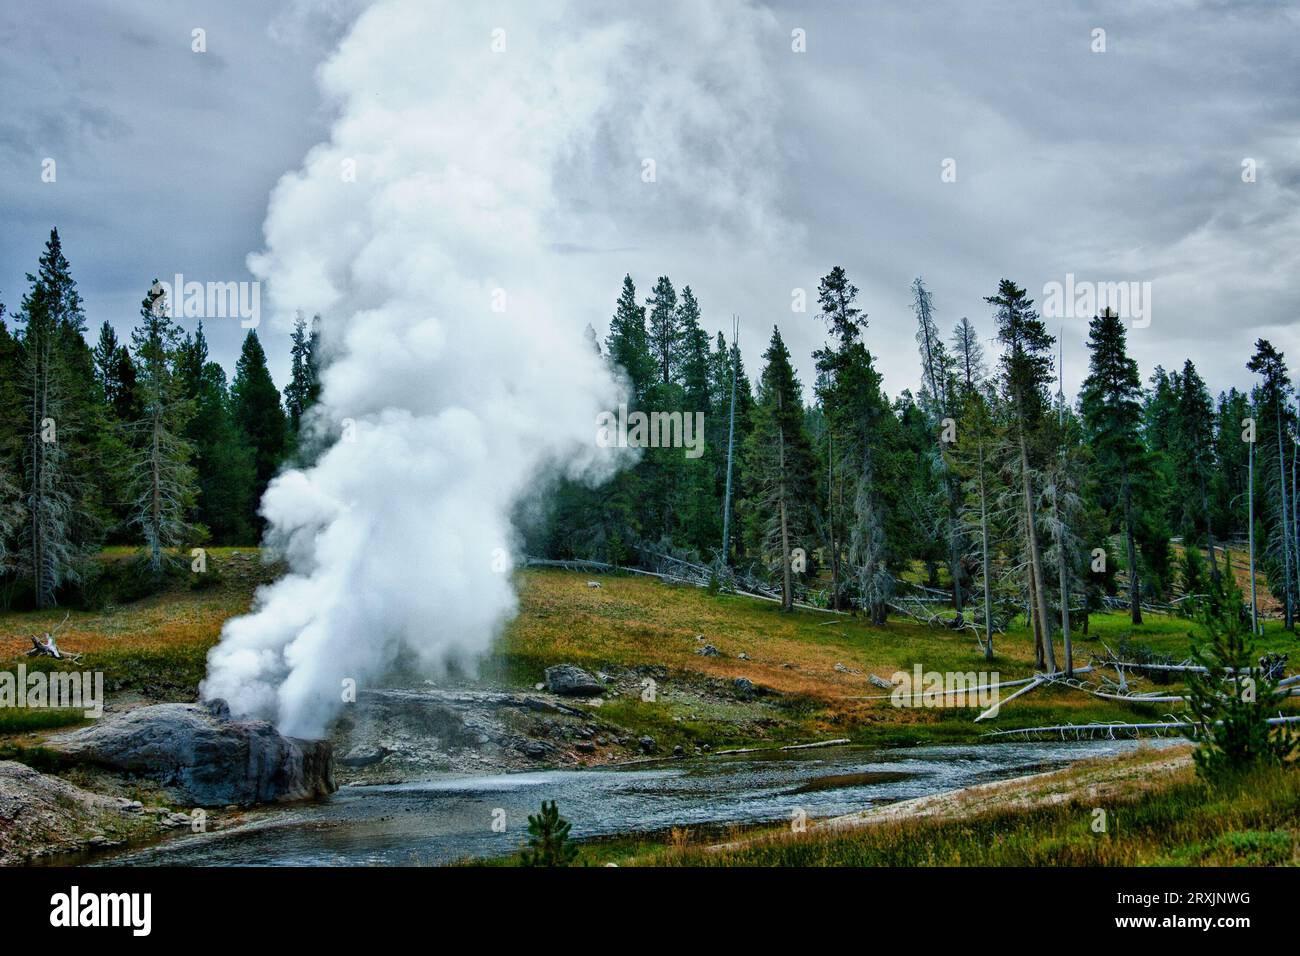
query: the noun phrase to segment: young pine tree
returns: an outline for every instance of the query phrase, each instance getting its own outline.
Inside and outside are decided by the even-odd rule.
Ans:
[[[1293,760],[1300,751],[1300,737],[1283,725],[1275,728],[1267,722],[1277,711],[1277,682],[1268,669],[1259,666],[1248,627],[1243,618],[1242,599],[1230,572],[1217,584],[1211,584],[1212,597],[1201,620],[1208,639],[1199,646],[1193,644],[1192,657],[1206,672],[1188,672],[1187,689],[1192,723],[1186,733],[1201,744],[1193,754],[1198,773],[1212,783],[1227,782],[1239,772],[1255,765],[1281,765]]]

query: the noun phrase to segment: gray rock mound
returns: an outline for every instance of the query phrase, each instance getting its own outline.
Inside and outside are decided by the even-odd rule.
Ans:
[[[555,694],[566,696],[594,696],[603,693],[605,688],[595,677],[581,668],[570,664],[560,664],[545,669],[545,684],[548,691]]]
[[[203,704],[162,704],[144,707],[103,719],[92,726],[52,738],[48,745],[69,756],[120,771],[141,774],[177,791],[187,802],[205,807],[321,798],[335,791],[332,747],[328,741],[309,741],[283,737],[265,720],[233,720],[223,700]]]

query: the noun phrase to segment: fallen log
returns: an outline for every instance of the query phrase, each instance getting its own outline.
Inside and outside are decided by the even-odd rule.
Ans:
[[[1084,734],[1090,735],[1099,732],[1107,733],[1113,740],[1115,732],[1131,732],[1136,733],[1145,730],[1183,732],[1198,725],[1187,721],[1172,721],[1168,722],[1128,723],[1123,722],[1079,725],[1067,724],[999,731],[985,733],[985,737],[999,737],[1036,734],[1059,733],[1064,737],[1067,733],[1074,733],[1077,739],[1082,739]],[[1272,726],[1300,722],[1300,716],[1268,718],[1267,723]]]

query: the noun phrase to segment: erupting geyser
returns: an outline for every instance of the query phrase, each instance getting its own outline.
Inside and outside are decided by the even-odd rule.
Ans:
[[[618,242],[617,223],[644,215],[643,157],[674,169],[679,180],[653,210],[689,230],[740,222],[751,236],[761,231],[762,156],[770,124],[755,111],[770,105],[754,62],[759,33],[780,44],[768,16],[741,5],[686,4],[615,14],[588,4],[513,4],[507,17],[476,4],[381,0],[364,11],[321,71],[322,88],[339,115],[330,137],[274,188],[265,225],[265,251],[249,259],[280,321],[297,310],[322,316],[326,367],[315,427],[333,443],[314,466],[281,474],[263,498],[269,541],[283,551],[291,571],[259,594],[252,613],[229,622],[210,656],[203,697],[226,699],[235,713],[269,718],[288,736],[319,738],[342,705],[345,681],[375,682],[401,657],[436,675],[452,659],[473,662],[516,609],[509,573],[512,508],[549,473],[603,479],[625,459],[594,441],[596,415],[619,406],[624,391],[582,332],[605,315],[575,306],[596,283],[611,302],[620,274],[598,274],[574,245]]]

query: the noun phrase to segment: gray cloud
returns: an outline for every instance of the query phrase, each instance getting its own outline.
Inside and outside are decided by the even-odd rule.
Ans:
[[[1193,357],[1215,389],[1250,381],[1243,366],[1256,336],[1272,337],[1300,369],[1294,277],[1300,268],[1300,70],[1296,70],[1297,12],[1282,3],[1117,3],[940,2],[923,11],[905,2],[812,5],[772,0],[756,45],[710,36],[711,56],[686,62],[675,49],[639,47],[629,54],[655,62],[658,81],[636,94],[648,103],[681,82],[742,88],[744,107],[722,128],[689,114],[621,142],[594,128],[555,193],[582,216],[585,234],[553,236],[557,255],[581,254],[608,292],[582,294],[571,304],[599,329],[611,311],[622,275],[630,271],[644,292],[660,273],[695,288],[714,330],[739,312],[751,371],[776,321],[811,382],[811,352],[825,337],[813,315],[790,312],[791,289],[808,289],[834,264],[844,264],[859,287],[890,392],[917,385],[918,373],[907,287],[917,273],[929,281],[944,326],[968,314],[987,338],[993,331],[984,297],[1005,274],[1037,293],[1067,273],[1103,281],[1152,280],[1153,324],[1129,336],[1144,373]],[[50,224],[60,225],[94,325],[107,317],[125,332],[153,275],[246,279],[245,255],[260,248],[269,189],[325,135],[330,114],[315,84],[315,69],[362,5],[355,0],[291,4],[271,14],[255,1],[168,3],[53,0],[39,21],[14,8],[0,14],[0,84],[8,93],[0,130],[0,181],[4,181],[8,227],[0,236],[0,299],[15,305]],[[1085,373],[1084,323],[1067,319],[1062,325],[1067,391]],[[231,366],[241,333],[237,327],[210,329],[217,357]],[[738,182],[712,182],[709,169],[742,150],[747,160]],[[640,161],[659,156],[659,193],[637,188]],[[683,195],[729,196],[694,218],[680,212]],[[59,153],[59,184],[41,184],[38,165],[45,149]],[[207,60],[189,52],[190,29],[208,29]],[[607,208],[586,208],[590,178],[598,177]],[[807,53],[790,51],[790,30],[807,32]],[[1090,52],[1092,29],[1106,29],[1107,52]],[[957,182],[939,181],[944,158],[957,162]],[[1259,164],[1255,184],[1240,181],[1246,157]],[[491,14],[509,24],[513,4],[496,3]],[[593,7],[592,18],[618,19],[616,8]],[[281,379],[286,362],[273,346]]]

